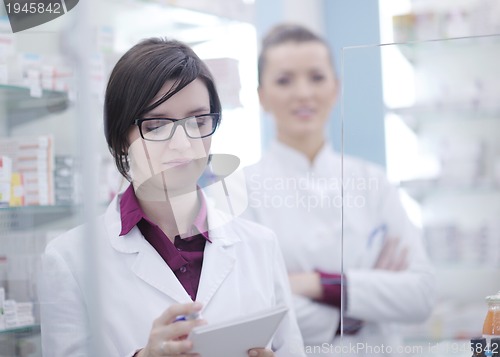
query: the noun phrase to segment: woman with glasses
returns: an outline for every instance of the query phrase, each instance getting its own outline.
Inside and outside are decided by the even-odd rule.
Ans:
[[[246,180],[249,190],[249,214],[252,219],[273,229],[277,235],[286,262],[298,320],[306,347],[305,351],[309,356],[351,355],[398,354],[399,334],[398,323],[413,323],[425,320],[431,312],[434,293],[434,279],[419,232],[410,222],[400,202],[397,189],[388,183],[383,170],[367,162],[335,152],[327,139],[327,122],[340,90],[329,49],[324,40],[303,26],[292,24],[281,24],[273,28],[264,38],[259,59],[259,96],[263,109],[272,115],[275,123],[277,136],[259,163],[246,170]]]
[[[230,217],[214,208],[197,185],[198,180],[207,166],[212,137],[221,120],[221,104],[211,75],[205,65],[190,48],[180,42],[149,38],[131,48],[117,63],[110,76],[105,97],[105,136],[119,172],[131,182],[128,188],[114,198],[104,215],[96,219],[96,236],[88,237],[83,225],[50,242],[46,249],[43,276],[40,292],[42,304],[41,317],[44,356],[88,356],[91,343],[98,348],[98,356],[191,356],[192,342],[185,338],[193,328],[206,323],[215,323],[281,305],[289,305],[291,300],[284,264],[273,233],[266,228],[247,221]],[[282,321],[268,349],[258,346],[248,351],[248,356],[300,356],[301,337],[292,311]],[[179,321],[178,316],[194,316],[201,312],[202,318]],[[93,245],[95,254],[84,254],[81,247]],[[98,276],[90,276],[91,266],[96,266]]]

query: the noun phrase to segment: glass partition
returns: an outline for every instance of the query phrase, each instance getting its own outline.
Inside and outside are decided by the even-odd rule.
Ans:
[[[497,68],[500,58],[500,36],[480,36],[474,37],[374,46],[349,47],[343,50],[342,84],[343,142],[343,198],[354,197],[351,201],[344,199],[342,220],[343,270],[346,281],[342,329],[344,352],[370,356],[385,352],[400,356],[471,356],[471,339],[481,338],[487,310],[486,296],[495,295],[500,289],[500,227],[498,219],[500,212],[500,73]],[[360,73],[369,78],[367,71],[374,57],[382,62],[382,86],[360,79]],[[384,110],[369,117],[358,117],[357,108],[366,104],[365,99],[381,102]],[[351,157],[358,152],[385,152],[385,162],[358,161]],[[482,344],[475,349],[485,349]]]
[[[115,195],[129,185],[117,171],[104,137],[103,118],[103,103],[106,84],[112,68],[123,53],[143,38],[155,36],[181,40],[191,45],[216,76],[226,119],[220,129],[230,139],[214,144],[213,153],[235,153],[243,163],[255,161],[260,151],[257,95],[254,89],[256,85],[256,44],[251,5],[224,6],[224,1],[215,2],[211,14],[203,1],[141,1],[137,0],[67,1],[62,16],[39,26],[13,33],[7,15],[8,7],[0,6],[0,356],[42,357],[40,332],[49,326],[65,336],[86,335],[89,329],[98,337],[109,322],[99,318],[104,307],[100,300],[100,290],[106,285],[107,267],[99,263],[99,239],[86,239],[99,235],[98,228],[103,226],[99,218]],[[64,237],[79,241],[70,269],[84,270],[81,293],[89,300],[89,314],[97,318],[85,326],[87,331],[75,329],[71,318],[83,318],[63,309],[68,300],[63,291],[72,283],[55,262],[41,262],[41,254],[53,239],[83,223],[91,223]],[[98,355],[112,343],[104,338],[93,338],[82,342],[88,355]],[[64,318],[40,314],[40,304],[59,304]],[[48,288],[50,300],[39,298]],[[147,302],[137,301],[138,307],[144,308]],[[46,276],[52,285],[44,285]],[[64,293],[58,295],[52,293],[59,290]],[[238,125],[244,119],[246,126]]]
[[[76,89],[74,64],[69,57],[70,53],[61,39],[72,19],[70,15],[57,18],[51,22],[13,34],[7,16],[8,8],[1,6],[0,35],[2,42],[0,53],[1,78],[0,83],[0,235],[0,356],[41,356],[40,331],[40,309],[37,285],[37,277],[40,270],[40,256],[48,241],[70,227],[81,222],[81,202],[77,197],[76,189],[79,171],[78,166],[79,148],[76,126],[75,95]]]

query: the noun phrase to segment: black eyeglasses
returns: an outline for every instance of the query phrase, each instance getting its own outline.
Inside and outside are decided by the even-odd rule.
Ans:
[[[206,114],[198,115],[181,119],[161,118],[154,118],[136,119],[133,123],[139,127],[140,135],[144,140],[153,141],[165,141],[171,139],[176,130],[179,125],[182,126],[187,136],[194,139],[203,138],[210,136],[214,133],[219,123],[220,117],[220,113],[210,113]]]

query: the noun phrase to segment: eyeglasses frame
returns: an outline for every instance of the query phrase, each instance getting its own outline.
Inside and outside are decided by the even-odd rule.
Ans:
[[[220,113],[207,113],[205,114],[195,115],[183,118],[182,119],[164,118],[157,117],[153,118],[147,118],[135,119],[133,124],[138,126],[140,134],[142,139],[147,141],[158,142],[170,140],[173,136],[176,131],[178,126],[181,125],[186,135],[186,136],[192,139],[200,139],[205,138],[214,134],[219,124],[220,120]],[[154,120],[168,120],[172,121],[174,126],[169,137],[165,139],[159,140],[153,140],[144,138],[142,131],[142,123],[147,121],[151,121]],[[188,133],[185,126],[188,119],[198,118],[205,116],[215,116],[215,123],[211,126],[213,127],[211,133],[200,137],[191,137]]]

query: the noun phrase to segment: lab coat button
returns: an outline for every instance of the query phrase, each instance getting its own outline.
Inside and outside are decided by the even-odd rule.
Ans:
[[[181,273],[185,273],[187,270],[188,269],[184,266],[182,266],[181,268],[180,266],[180,271]]]

